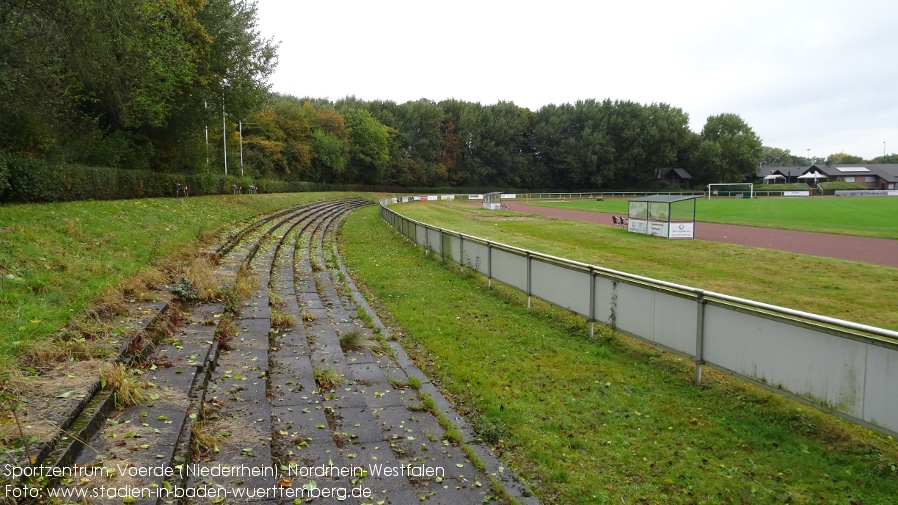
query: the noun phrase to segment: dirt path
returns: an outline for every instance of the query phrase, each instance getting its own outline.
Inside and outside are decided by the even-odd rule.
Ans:
[[[898,268],[898,240],[785,230],[769,228],[697,222],[695,229],[695,239],[700,240],[722,242],[810,255],[869,263]],[[612,214],[528,205],[509,200],[505,202],[512,211],[542,214],[553,217],[613,226]]]

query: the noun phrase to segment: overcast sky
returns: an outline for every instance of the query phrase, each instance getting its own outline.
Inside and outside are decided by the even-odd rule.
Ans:
[[[433,1],[257,0],[260,34],[280,42],[279,64],[271,80],[273,91],[297,96],[336,99],[351,95],[366,101],[380,99],[401,103],[422,98],[439,101],[450,97],[486,105],[506,100],[535,111],[547,104],[573,103],[585,98],[629,100],[642,103],[664,102],[688,112],[693,131],[700,131],[709,115],[727,112],[739,114],[769,146],[790,149],[795,155],[823,157],[842,150],[869,159],[887,153],[898,153],[898,0],[733,1],[663,0]]]

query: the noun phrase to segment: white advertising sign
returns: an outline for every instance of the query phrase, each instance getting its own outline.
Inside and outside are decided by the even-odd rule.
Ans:
[[[672,239],[685,238],[694,238],[694,223],[672,223],[670,227],[669,234],[668,238]]]
[[[668,223],[655,221],[650,221],[648,234],[656,236],[668,237]]]

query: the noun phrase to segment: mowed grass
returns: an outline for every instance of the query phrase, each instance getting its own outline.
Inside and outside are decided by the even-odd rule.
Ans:
[[[729,244],[701,241],[677,241],[635,234],[608,226],[549,218],[542,215],[500,211],[487,211],[467,204],[422,202],[395,206],[395,210],[413,219],[460,232],[548,254],[634,274],[865,324],[898,330],[898,307],[894,302],[898,287],[898,269],[874,265]]]
[[[898,490],[898,450],[894,441],[765,391],[709,371],[704,386],[693,386],[691,363],[628,339],[601,331],[590,341],[585,321],[540,303],[527,311],[521,294],[500,286],[487,289],[483,278],[438,261],[387,228],[374,208],[354,212],[342,230],[341,252],[348,267],[381,304],[378,308],[419,365],[447,394],[480,434],[529,485],[543,503],[843,503],[892,504]]]
[[[753,226],[894,239],[898,239],[898,197],[807,197],[806,198],[698,199],[696,203],[696,221]],[[533,202],[527,205],[554,207],[626,215],[628,211],[627,199],[602,201]]]
[[[195,245],[225,225],[250,216],[304,202],[336,197],[340,194],[280,194],[76,202],[68,203],[0,206],[0,367],[11,364],[15,356],[28,347],[42,343],[74,317],[80,315],[98,296],[129,278],[156,267],[175,252],[191,244]]]

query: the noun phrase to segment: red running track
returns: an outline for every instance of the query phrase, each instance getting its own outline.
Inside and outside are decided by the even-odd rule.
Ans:
[[[898,240],[785,230],[769,228],[697,222],[695,226],[695,239],[700,240],[722,242],[790,252],[801,254],[862,262],[898,268]],[[512,200],[504,200],[511,211],[538,213],[557,218],[580,221],[612,226],[612,214],[566,209],[525,205]]]

